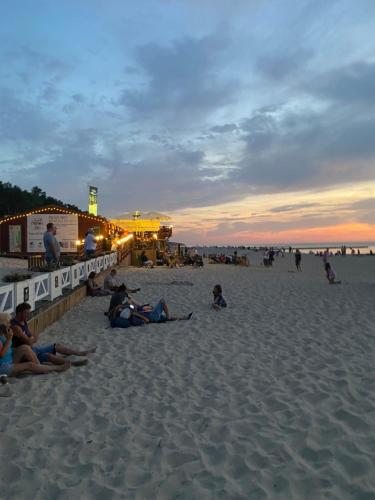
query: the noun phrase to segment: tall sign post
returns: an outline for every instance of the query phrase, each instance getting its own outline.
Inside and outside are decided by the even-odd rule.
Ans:
[[[89,214],[91,214],[97,216],[98,214],[98,207],[97,200],[98,188],[93,186],[89,186],[89,199],[88,210]]]

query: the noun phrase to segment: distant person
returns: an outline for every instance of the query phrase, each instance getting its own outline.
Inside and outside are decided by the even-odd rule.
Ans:
[[[297,271],[302,272],[301,264],[302,256],[302,255],[299,249],[296,249],[295,254],[295,263],[297,270]]]
[[[58,269],[60,265],[60,245],[56,237],[57,229],[53,223],[49,222],[46,227],[46,231],[43,236],[43,242],[45,250],[45,260],[47,264],[47,268],[50,270]]]
[[[53,366],[41,365],[36,355],[28,345],[23,345],[17,348],[13,347],[13,338],[14,334],[11,325],[11,318],[10,314],[4,313],[0,313],[0,374],[3,383],[6,382],[5,377],[13,377],[26,372],[37,374],[41,374],[64,371],[70,368],[71,364],[65,361],[57,366]]]
[[[269,265],[272,266],[273,266],[273,263],[275,259],[275,252],[273,248],[272,247],[269,251]]]
[[[143,250],[139,258],[142,267],[153,267],[153,261],[148,258],[146,254],[145,250]]]
[[[336,274],[333,268],[329,262],[326,262],[325,265],[325,270],[327,279],[329,282],[329,284],[341,284],[341,281],[336,281]]]
[[[87,287],[87,294],[92,297],[97,296],[102,296],[111,295],[114,293],[113,291],[105,290],[98,285],[95,280],[96,274],[93,270],[89,275],[88,278],[86,285]]]
[[[222,288],[220,284],[218,284],[214,286],[213,293],[214,300],[212,304],[213,309],[214,309],[218,311],[222,309],[227,307],[227,304],[222,294]]]
[[[95,256],[96,246],[96,241],[93,229],[89,229],[86,234],[85,236],[84,245],[84,254],[87,259],[91,258]]]
[[[323,257],[323,262],[325,265],[328,261],[329,256],[330,258],[330,252],[329,248],[326,248],[326,249],[323,254],[322,259]]]
[[[37,344],[38,336],[32,333],[29,328],[27,320],[29,319],[31,307],[27,302],[19,304],[16,308],[15,318],[10,321],[10,324],[13,331],[13,343],[14,347],[19,347],[25,345],[29,346],[35,354],[40,362],[47,362],[60,365],[65,363],[67,361],[62,357],[56,356],[56,354],[61,354],[67,356],[71,355],[75,356],[84,357],[91,353],[95,352],[96,348],[87,349],[82,351],[70,348],[58,343],[54,344],[41,345]],[[87,359],[79,361],[75,361],[70,364],[73,366],[78,366],[86,364]]]

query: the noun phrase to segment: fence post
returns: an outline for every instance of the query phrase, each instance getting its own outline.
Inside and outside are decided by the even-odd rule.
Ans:
[[[56,298],[62,295],[61,271],[59,270],[55,270],[57,271],[51,271],[49,275],[50,282],[49,285],[49,293],[50,291],[49,297],[52,302],[55,298]]]
[[[80,275],[79,270],[80,264],[74,264],[74,265],[70,267],[71,277],[70,279],[71,283],[71,288],[74,288],[79,285],[80,279]]]
[[[26,301],[31,306],[31,310],[35,310],[35,285],[33,279],[29,279],[14,283],[15,293],[15,306],[16,306]]]

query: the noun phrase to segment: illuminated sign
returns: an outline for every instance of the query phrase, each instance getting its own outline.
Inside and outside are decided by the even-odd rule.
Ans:
[[[160,228],[160,220],[154,219],[138,219],[134,220],[128,219],[116,219],[111,222],[121,227],[131,233],[150,232],[158,232]]]
[[[88,210],[89,214],[91,214],[97,216],[98,214],[98,207],[97,200],[98,188],[93,186],[89,186],[89,201]]]

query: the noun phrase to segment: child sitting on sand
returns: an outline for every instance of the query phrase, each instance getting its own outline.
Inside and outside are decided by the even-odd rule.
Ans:
[[[213,292],[214,300],[212,304],[212,307],[216,310],[218,311],[228,306],[225,300],[222,295],[222,288],[220,284],[218,284],[214,286]]]
[[[341,284],[341,281],[335,281],[336,275],[335,271],[334,270],[329,262],[326,262],[324,267],[325,267],[326,276],[329,282],[329,284]]]

